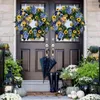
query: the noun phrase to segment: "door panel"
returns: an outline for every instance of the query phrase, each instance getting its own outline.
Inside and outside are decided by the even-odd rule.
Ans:
[[[54,32],[50,30],[45,36],[44,39],[37,40],[21,41],[21,38],[19,34],[17,34],[17,59],[22,60],[22,65],[24,70],[23,71],[23,75],[25,80],[39,80],[43,79],[42,76],[42,74],[40,62],[40,58],[47,56],[51,58],[52,60],[52,58],[56,59],[57,63],[52,70],[53,71],[55,71],[61,69],[62,67],[66,67],[70,64],[78,64],[78,60],[79,61],[81,56],[83,53],[83,38],[82,34],[80,38],[77,42],[77,40],[73,40],[57,41],[56,37]],[[24,7],[28,5],[34,5],[38,8],[39,7],[44,7],[44,9],[47,14],[49,18],[50,19],[52,15],[55,11],[56,8],[65,5],[69,5],[73,6],[76,5],[80,7],[82,10],[82,0],[48,0],[18,0],[17,4],[18,4],[17,10],[18,9],[20,9],[22,4],[23,8]]]

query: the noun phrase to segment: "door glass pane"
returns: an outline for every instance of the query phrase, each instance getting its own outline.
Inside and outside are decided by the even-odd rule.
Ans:
[[[41,8],[44,12],[45,9],[44,4],[22,4],[21,7],[23,9],[25,9],[29,6],[34,6],[36,8]],[[44,41],[44,37],[38,38],[33,39],[23,40],[23,36],[21,36],[21,41]],[[35,26],[36,22],[36,21],[33,20],[29,25],[32,27],[37,27]]]
[[[79,4],[56,4],[56,9],[60,8],[58,9],[60,9],[64,6],[70,6],[72,8],[76,7],[77,9],[79,6]],[[71,39],[73,38],[69,39],[64,39],[59,41],[57,37],[55,36],[57,42],[65,42],[70,41],[68,42],[72,41],[73,43],[73,41],[78,42],[79,40],[78,36],[76,39]],[[69,20],[68,19],[65,23],[65,26],[68,28],[72,27],[70,25],[70,23],[73,23]]]

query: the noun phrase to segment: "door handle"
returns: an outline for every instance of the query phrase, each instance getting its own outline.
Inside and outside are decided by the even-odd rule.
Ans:
[[[54,56],[54,52],[55,52],[54,48],[52,48],[51,53],[52,56]]]
[[[47,58],[49,55],[49,48],[46,48],[45,54]]]

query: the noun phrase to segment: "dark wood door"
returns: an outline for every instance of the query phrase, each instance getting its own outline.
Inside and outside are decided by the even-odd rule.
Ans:
[[[82,34],[81,37],[79,39],[75,40],[68,40],[58,41],[56,37],[54,32],[50,30],[47,35],[46,34],[44,38],[37,40],[39,39],[26,41],[21,40],[21,37],[18,33],[17,36],[17,57],[18,59],[22,59],[23,73],[24,79],[27,80],[40,80],[42,79],[42,75],[40,63],[40,58],[47,56],[46,53],[47,50],[49,50],[48,55],[51,58],[55,58],[57,62],[57,63],[53,69],[52,71],[55,71],[61,69],[62,67],[66,67],[70,64],[78,64],[80,57],[83,53],[83,38]],[[18,9],[21,9],[19,8],[27,6],[31,5],[31,6],[33,5],[37,7],[41,7],[48,15],[48,16],[50,19],[53,13],[54,13],[56,8],[59,7],[67,5],[72,6],[76,5],[82,9],[82,0],[58,0],[60,1],[52,0],[36,0],[38,1],[32,0],[27,0],[29,1],[23,0],[19,0],[17,4],[18,4]]]

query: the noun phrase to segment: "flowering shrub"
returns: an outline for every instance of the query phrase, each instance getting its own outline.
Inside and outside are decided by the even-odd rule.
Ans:
[[[22,100],[20,96],[18,94],[10,93],[4,93],[6,94],[2,94],[0,97],[0,100]]]
[[[64,69],[63,68],[60,76],[60,78],[62,78],[63,80],[70,79],[75,79],[77,75],[76,70],[77,72],[77,70],[76,66],[70,65]]]
[[[82,32],[83,34],[84,28],[84,24],[85,24],[83,15],[78,8],[74,7],[67,6],[63,6],[61,9],[57,9],[53,15],[52,14],[51,23],[52,28],[55,32],[56,36],[59,40],[68,39],[75,38],[79,37]],[[70,24],[70,26],[65,25],[67,24],[68,21]]]
[[[86,95],[86,96],[81,98],[80,100],[100,100],[100,95],[94,94],[90,94]]]

